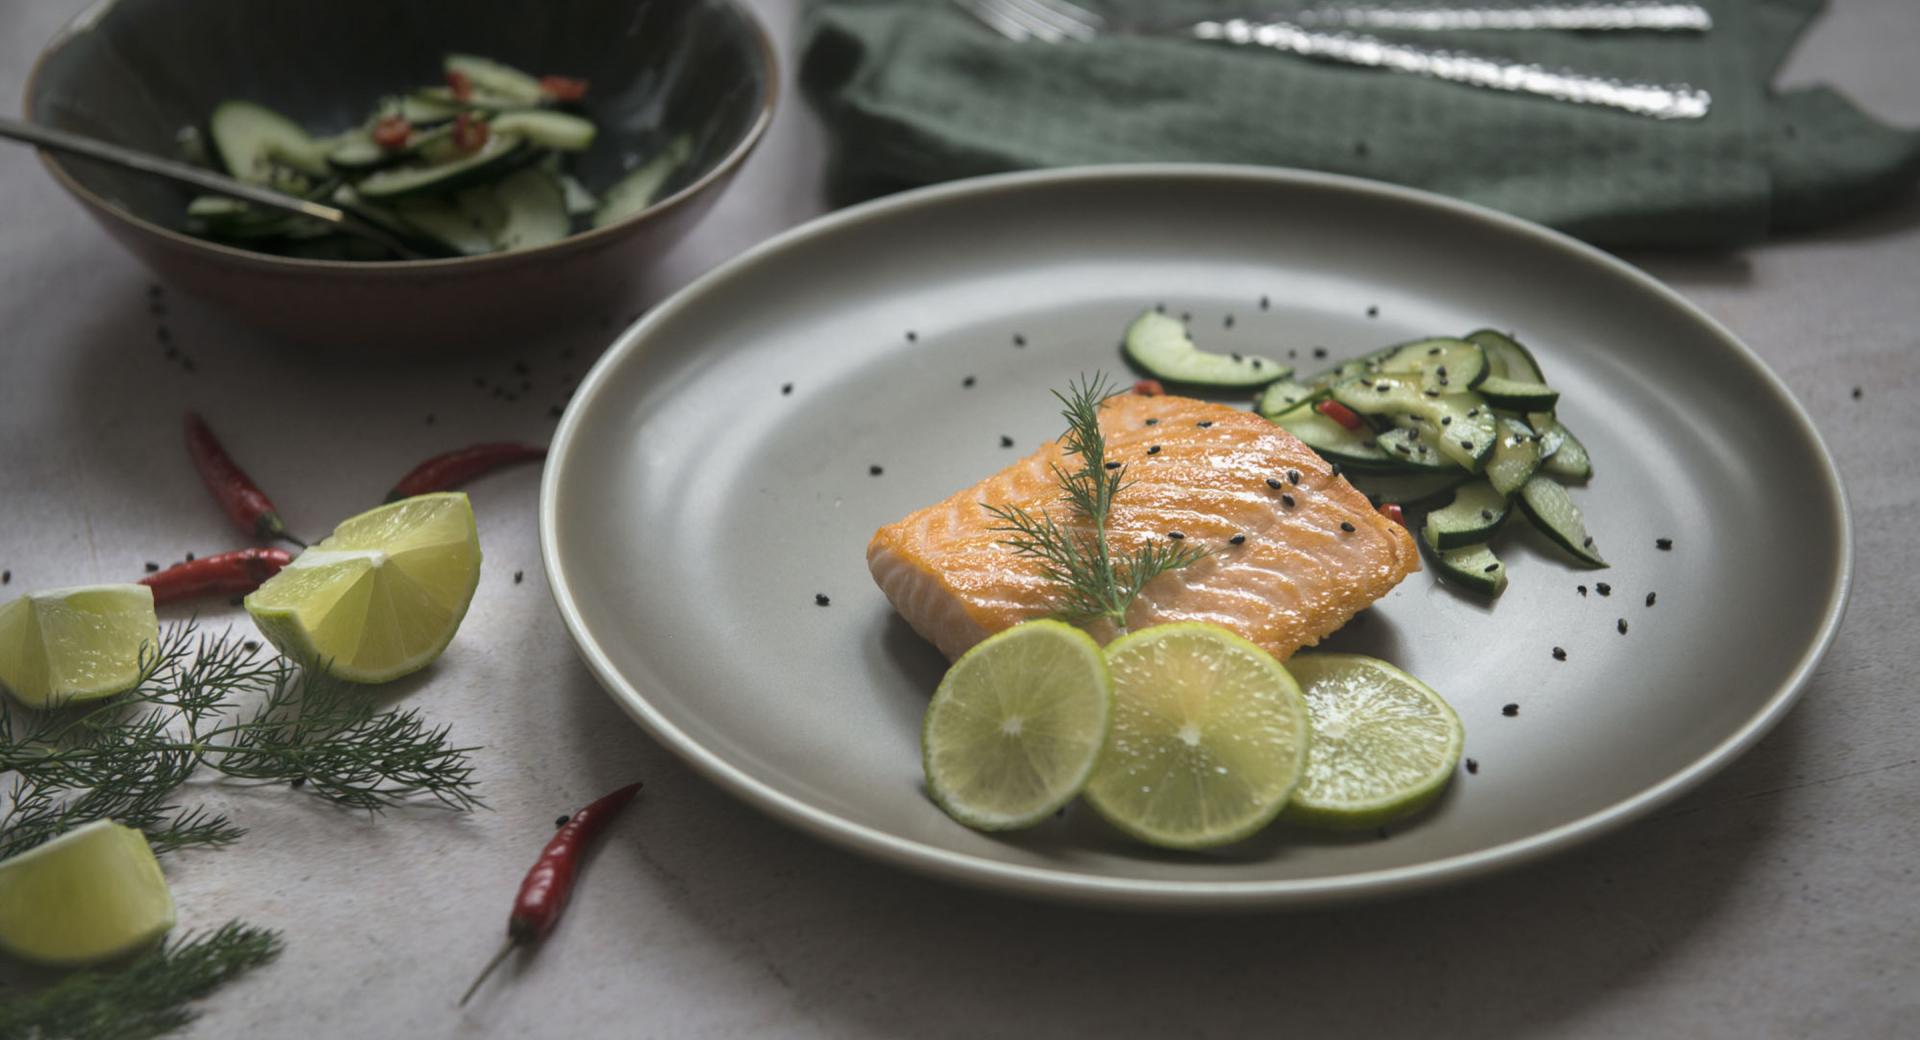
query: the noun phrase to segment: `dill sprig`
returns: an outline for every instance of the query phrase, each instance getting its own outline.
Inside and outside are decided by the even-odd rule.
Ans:
[[[1060,597],[1054,615],[1075,622],[1105,618],[1121,633],[1126,632],[1125,614],[1144,586],[1160,574],[1191,565],[1207,555],[1206,549],[1150,539],[1117,561],[1109,544],[1108,528],[1115,499],[1130,486],[1124,464],[1108,469],[1104,436],[1099,425],[1099,406],[1118,391],[1099,373],[1069,384],[1067,392],[1053,391],[1069,427],[1061,439],[1064,452],[1079,459],[1079,467],[1070,471],[1053,462],[1051,470],[1075,521],[1063,525],[1044,509],[1037,516],[1020,506],[981,504],[1000,524],[991,529],[1010,536],[1001,542],[1020,554],[1038,559],[1042,575],[1059,587]]]
[[[274,959],[282,948],[277,933],[231,922],[209,934],[183,936],[156,947],[123,968],[109,972],[79,971],[30,994],[0,998],[0,1037],[40,1040],[144,1040],[174,1031],[193,1021],[198,1013],[188,1004],[224,983]]]
[[[33,847],[81,823],[106,817],[144,831],[157,852],[229,844],[245,833],[224,815],[176,804],[179,787],[202,768],[234,781],[289,784],[341,807],[372,812],[423,798],[460,811],[480,805],[468,755],[477,748],[454,746],[445,727],[432,727],[414,710],[378,710],[370,696],[318,670],[301,667],[228,634],[205,635],[190,622],[168,627],[145,663],[142,681],[120,698],[39,712],[20,711],[0,700],[0,774],[13,774],[0,823],[0,859]]]

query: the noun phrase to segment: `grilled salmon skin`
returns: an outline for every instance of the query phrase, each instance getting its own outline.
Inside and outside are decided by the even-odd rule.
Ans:
[[[1174,621],[1214,622],[1247,638],[1282,659],[1330,634],[1420,566],[1417,548],[1406,529],[1383,516],[1314,452],[1269,420],[1228,407],[1180,397],[1123,395],[1106,400],[1099,414],[1108,462],[1123,462],[1129,486],[1115,500],[1108,531],[1113,554],[1124,557],[1148,539],[1180,538],[1211,553],[1187,568],[1161,574],[1146,585],[1126,616],[1129,630]],[[1063,524],[1072,519],[1050,465],[1072,470],[1081,464],[1055,441],[991,477],[878,530],[867,547],[870,572],[891,603],[916,631],[953,659],[988,635],[1051,612],[1057,595],[1036,560],[1009,549],[983,505],[1020,506],[1037,515],[1044,509]],[[1085,627],[1103,643],[1116,634],[1109,623],[1096,620]]]

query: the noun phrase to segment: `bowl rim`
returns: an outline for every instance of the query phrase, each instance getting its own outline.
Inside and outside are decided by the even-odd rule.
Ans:
[[[765,72],[763,89],[752,122],[720,161],[682,189],[614,223],[571,234],[555,242],[531,248],[435,259],[358,261],[300,258],[240,248],[165,227],[108,200],[76,180],[55,155],[43,149],[34,149],[51,176],[89,209],[112,216],[132,227],[180,246],[235,260],[284,267],[294,272],[335,273],[376,271],[445,272],[451,268],[516,265],[578,251],[614,240],[630,229],[676,210],[734,172],[759,143],[769,128],[780,99],[782,71],[778,53],[763,22],[743,0],[708,0],[728,8],[748,30]],[[21,117],[33,123],[40,77],[49,58],[80,33],[92,30],[120,0],[98,0],[63,25],[37,53],[22,89]]]

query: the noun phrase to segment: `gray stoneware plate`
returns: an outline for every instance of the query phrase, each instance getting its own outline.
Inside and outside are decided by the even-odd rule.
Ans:
[[[1851,567],[1849,524],[1837,473],[1806,414],[1748,348],[1694,307],[1637,270],[1539,226],[1431,195],[1338,176],[1233,167],[1153,165],[1018,174],[954,183],[847,209],[780,236],[705,276],[628,329],[582,384],[556,435],[540,504],[544,560],[563,617],[596,677],[651,735],[720,785],[786,822],[869,855],[942,877],[1035,896],[1117,905],[1190,908],[1300,905],[1404,891],[1516,864],[1596,835],[1672,799],[1752,745],[1788,708],[1838,627]],[[921,714],[946,662],[895,616],[868,576],[863,551],[875,528],[1000,469],[1063,427],[1048,390],[1092,369],[1125,375],[1116,340],[1129,318],[1157,301],[1190,314],[1201,346],[1300,356],[1323,344],[1338,358],[1397,341],[1489,325],[1518,332],[1564,395],[1561,415],[1592,450],[1597,478],[1574,493],[1613,568],[1578,572],[1529,531],[1504,536],[1511,586],[1492,609],[1417,573],[1325,645],[1383,656],[1428,681],[1458,708],[1479,773],[1459,775],[1433,811],[1379,834],[1327,835],[1276,825],[1244,844],[1202,854],[1157,852],[1122,839],[1082,806],[1031,831],[997,837],[961,828],[924,797],[918,743]]]

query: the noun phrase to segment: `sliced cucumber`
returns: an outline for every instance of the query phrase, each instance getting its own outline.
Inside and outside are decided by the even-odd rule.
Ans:
[[[1450,549],[1440,549],[1428,544],[1427,548],[1435,563],[1438,574],[1444,580],[1462,585],[1495,599],[1507,588],[1507,575],[1503,564],[1485,543],[1477,543]]]
[[[1376,503],[1412,504],[1426,501],[1452,490],[1471,477],[1463,470],[1454,465],[1449,470],[1417,473],[1406,473],[1357,469],[1347,475],[1350,482]]]
[[[406,120],[416,128],[431,127],[450,122],[466,109],[450,98],[443,100],[416,94],[410,94],[388,99],[381,104],[376,113],[376,117],[396,116]]]
[[[1400,467],[1412,471],[1460,472],[1462,467],[1441,450],[1436,439],[1421,426],[1425,421],[1408,417],[1396,417],[1396,428],[1380,434],[1376,440],[1380,450]]]
[[[326,161],[334,169],[349,172],[371,171],[396,164],[405,160],[409,154],[407,149],[385,149],[375,142],[367,131],[356,129],[331,142],[326,154]]]
[[[1437,549],[1454,549],[1488,541],[1505,520],[1509,510],[1508,495],[1497,490],[1487,480],[1476,480],[1461,486],[1448,506],[1427,513],[1423,532],[1429,543]]]
[[[1214,353],[1198,350],[1180,321],[1149,308],[1132,322],[1125,333],[1124,350],[1129,360],[1155,378],[1187,385],[1226,388],[1257,387],[1291,375],[1291,367],[1263,357]]]
[[[559,112],[540,110],[506,111],[490,121],[492,132],[518,135],[536,146],[563,151],[581,151],[590,147],[595,137],[596,129],[592,122],[580,117]]]
[[[576,178],[569,174],[557,173],[557,177],[564,193],[567,212],[571,216],[583,216],[591,213],[599,206],[599,200]]]
[[[1444,393],[1472,389],[1489,374],[1487,358],[1479,346],[1466,340],[1446,337],[1436,337],[1415,341],[1393,348],[1373,366],[1372,371],[1386,374],[1419,376],[1421,389]]]
[[[1370,429],[1351,430],[1317,411],[1317,405],[1323,398],[1317,395],[1287,411],[1272,417],[1272,421],[1329,461],[1352,467],[1380,469],[1391,468],[1395,465],[1379,448]]]
[[[426,165],[408,165],[375,172],[358,182],[356,189],[363,198],[373,200],[397,198],[428,190],[447,191],[473,182],[498,176],[533,154],[517,136],[493,133],[479,149],[451,161]]]
[[[450,76],[456,74],[463,75],[475,90],[515,101],[527,105],[537,105],[546,98],[538,79],[513,67],[482,57],[458,53],[445,55],[443,68]]]
[[[1564,481],[1583,482],[1592,476],[1590,456],[1584,446],[1574,434],[1551,413],[1529,414],[1529,422],[1542,438],[1543,461],[1541,467],[1542,471]]]
[[[1339,383],[1376,371],[1381,360],[1394,353],[1400,347],[1390,346],[1337,364],[1314,374],[1308,378],[1305,385],[1315,390],[1328,390]]]
[[[1497,407],[1520,412],[1551,410],[1558,401],[1559,393],[1546,384],[1526,381],[1519,381],[1499,376],[1489,376],[1477,385],[1476,391]]]
[[[526,102],[514,97],[477,89],[472,90],[464,97],[459,97],[448,87],[426,87],[415,91],[412,97],[425,104],[453,108],[456,112],[474,110],[489,112],[503,112],[529,109],[537,107],[538,102]]]
[[[606,190],[599,207],[592,216],[591,223],[594,228],[604,227],[645,210],[660,196],[664,187],[692,154],[692,141],[689,135],[680,135],[672,140],[661,153],[623,177]]]
[[[1599,554],[1585,528],[1583,517],[1563,486],[1548,478],[1537,475],[1524,485],[1518,496],[1519,505],[1537,528],[1579,560],[1593,567],[1603,568],[1609,566]]]
[[[1268,385],[1261,395],[1256,405],[1256,411],[1270,419],[1317,395],[1313,389],[1284,378]]]
[[[493,251],[496,247],[494,237],[483,217],[476,215],[472,207],[439,197],[421,196],[399,199],[391,211],[415,233],[425,235],[458,255],[476,255]]]
[[[1473,391],[1430,395],[1411,377],[1380,375],[1355,379],[1333,387],[1332,396],[1355,411],[1367,415],[1408,415],[1427,420],[1437,428],[1437,447],[1464,468],[1477,472],[1492,449],[1497,430],[1495,416],[1483,398]]]
[[[554,176],[543,170],[528,168],[513,173],[493,187],[491,192],[504,211],[504,218],[494,239],[496,247],[505,250],[532,248],[558,241],[569,233],[571,226],[563,188]]]
[[[230,100],[217,105],[210,118],[209,129],[216,153],[229,174],[248,183],[270,184],[277,167],[286,166],[314,176],[323,176],[329,173],[324,146],[295,123],[266,107],[248,101]]]
[[[1541,450],[1539,439],[1528,425],[1510,417],[1502,417],[1499,421],[1499,433],[1492,453],[1485,466],[1485,473],[1494,488],[1504,495],[1514,494],[1534,475],[1540,466]]]
[[[1491,375],[1512,379],[1517,381],[1545,384],[1544,374],[1528,350],[1516,340],[1507,335],[1491,329],[1480,329],[1468,334],[1465,338],[1481,347],[1486,354]]]

